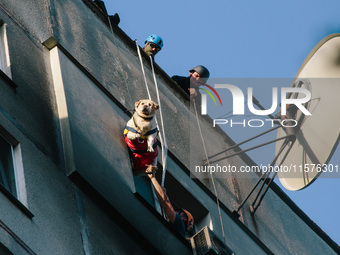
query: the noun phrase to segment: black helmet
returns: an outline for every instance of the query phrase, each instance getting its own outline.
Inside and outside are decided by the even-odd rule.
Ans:
[[[210,75],[210,74],[207,68],[201,65],[199,65],[189,70],[190,73],[196,72],[203,78],[204,78],[208,79]]]

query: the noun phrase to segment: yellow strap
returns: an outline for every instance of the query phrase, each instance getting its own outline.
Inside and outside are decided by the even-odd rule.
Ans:
[[[128,131],[129,132],[137,133],[138,132],[134,132],[127,129],[124,129],[124,135],[127,135]],[[142,135],[141,134],[140,139],[146,140],[146,136]]]

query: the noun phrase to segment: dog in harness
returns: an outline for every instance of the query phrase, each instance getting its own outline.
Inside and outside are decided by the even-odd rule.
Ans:
[[[150,100],[145,99],[139,101],[135,103],[135,109],[131,119],[127,123],[124,132],[124,138],[127,145],[129,149],[129,152],[132,164],[132,168],[135,175],[148,172],[152,172],[157,170],[157,158],[158,154],[157,139],[156,140],[157,132],[157,126],[156,122],[154,118],[156,111],[160,106],[154,102]]]

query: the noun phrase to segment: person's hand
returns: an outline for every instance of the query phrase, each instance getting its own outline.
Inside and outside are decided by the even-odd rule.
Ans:
[[[189,92],[190,96],[196,97],[198,95],[196,89],[194,88],[189,88]]]
[[[154,177],[155,177],[155,173],[156,169],[155,171],[155,166],[149,165],[147,165],[148,167],[145,172],[147,176],[151,179]]]

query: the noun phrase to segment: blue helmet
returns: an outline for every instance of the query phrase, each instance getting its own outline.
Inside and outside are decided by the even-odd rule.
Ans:
[[[155,34],[153,34],[151,35],[146,39],[145,43],[149,42],[154,43],[160,47],[161,50],[163,46],[163,41],[161,37]]]

